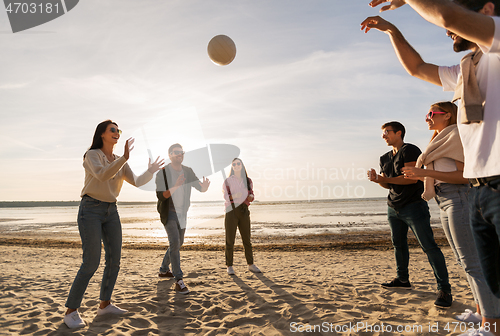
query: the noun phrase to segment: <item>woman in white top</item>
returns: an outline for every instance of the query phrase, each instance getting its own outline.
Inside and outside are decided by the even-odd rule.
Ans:
[[[435,130],[429,144],[418,159],[415,167],[402,168],[406,178],[424,180],[425,190],[421,197],[428,201],[434,197],[440,208],[443,229],[458,263],[464,268],[476,305],[477,313],[467,309],[463,314],[456,316],[458,320],[477,323],[482,321],[481,311],[486,315],[499,316],[500,306],[500,301],[494,297],[487,285],[480,266],[478,254],[475,245],[469,219],[468,180],[463,177],[464,160],[463,149],[457,127],[457,106],[450,102],[440,102],[432,105],[426,116],[426,121],[430,130]],[[426,165],[426,169],[420,169],[422,165]]]
[[[77,221],[82,242],[83,256],[83,261],[71,288],[66,304],[67,309],[64,321],[69,328],[75,328],[85,326],[77,310],[80,306],[87,287],[90,280],[99,266],[101,254],[101,240],[105,251],[105,267],[101,284],[100,303],[97,314],[121,314],[127,312],[110,303],[112,293],[118,274],[120,265],[122,238],[121,224],[116,205],[116,199],[121,189],[124,180],[135,186],[141,186],[148,182],[164,163],[157,158],[155,162],[149,161],[148,170],[139,177],[135,176],[127,163],[134,139],[128,139],[125,144],[124,155],[121,157],[113,154],[114,147],[120,138],[121,131],[116,123],[106,120],[97,126],[90,149],[84,155],[85,180],[83,189],[81,193],[82,198],[79,209]]]

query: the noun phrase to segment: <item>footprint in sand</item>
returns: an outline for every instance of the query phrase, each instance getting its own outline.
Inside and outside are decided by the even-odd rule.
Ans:
[[[151,326],[151,321],[150,323],[147,319],[141,318],[130,318],[129,321],[129,323],[132,327],[137,328],[147,328]]]

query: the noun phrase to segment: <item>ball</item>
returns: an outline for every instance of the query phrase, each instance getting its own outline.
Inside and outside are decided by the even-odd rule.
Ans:
[[[232,39],[225,35],[218,35],[213,37],[208,44],[207,50],[210,58],[214,63],[218,65],[223,66],[230,64],[234,59],[236,55],[236,48],[235,44]]]

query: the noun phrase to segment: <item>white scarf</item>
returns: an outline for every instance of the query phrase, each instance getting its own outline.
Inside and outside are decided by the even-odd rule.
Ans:
[[[418,158],[415,166],[419,169],[422,165],[426,165],[426,169],[434,170],[434,166],[433,162],[437,159],[442,158],[449,158],[457,161],[464,162],[464,158],[463,147],[458,132],[457,125],[453,124],[448,126],[439,133],[429,144],[422,154]],[[429,177],[425,177],[424,182],[424,191],[422,195],[422,198],[427,201],[435,197],[434,178]]]

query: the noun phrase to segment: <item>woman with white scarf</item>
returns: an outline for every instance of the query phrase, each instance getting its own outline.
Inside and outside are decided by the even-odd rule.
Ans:
[[[430,143],[417,160],[416,167],[403,168],[404,178],[424,180],[424,192],[421,197],[427,201],[435,197],[440,209],[443,229],[458,263],[464,268],[476,305],[477,312],[475,313],[469,309],[455,317],[460,321],[477,323],[483,321],[481,313],[486,316],[499,316],[500,302],[492,293],[486,283],[482,272],[469,221],[469,212],[467,195],[468,191],[468,180],[463,177],[464,158],[463,149],[457,127],[457,106],[449,101],[432,104],[426,118],[429,130],[435,130]],[[421,169],[423,164],[427,169]]]

